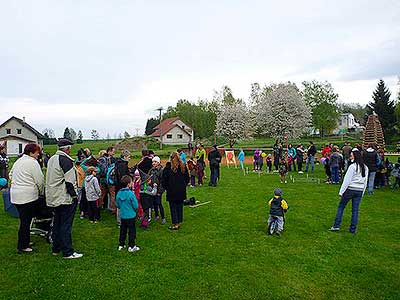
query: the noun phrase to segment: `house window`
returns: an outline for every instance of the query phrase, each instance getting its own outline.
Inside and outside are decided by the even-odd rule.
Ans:
[[[166,137],[168,139],[172,139],[172,134],[167,134]]]
[[[21,149],[23,149],[23,145],[20,143],[19,145],[18,143],[19,149],[19,154],[22,154],[23,150]]]
[[[11,134],[11,129],[6,129],[6,134]]]
[[[22,129],[17,129],[17,134],[22,134]]]
[[[179,139],[183,139],[183,135],[181,134],[177,134],[177,138]]]

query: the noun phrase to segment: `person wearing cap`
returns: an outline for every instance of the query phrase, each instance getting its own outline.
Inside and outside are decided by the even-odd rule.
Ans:
[[[154,156],[152,160],[152,167],[149,172],[150,177],[151,176],[153,183],[157,184],[158,187],[157,192],[155,196],[153,196],[153,206],[155,214],[155,221],[159,220],[161,215],[162,223],[163,225],[166,224],[164,209],[162,202],[162,195],[164,191],[164,190],[161,185],[162,176],[163,168],[161,164],[160,158],[158,156]]]
[[[58,151],[49,159],[46,177],[46,201],[48,206],[54,208],[54,218],[52,238],[52,251],[55,256],[62,252],[64,258],[70,259],[81,258],[83,254],[76,252],[72,245],[72,227],[76,208],[78,203],[77,188],[77,173],[74,164],[74,159],[70,156],[72,143],[69,139],[60,139],[58,142]]]
[[[39,195],[44,195],[44,176],[37,160],[37,158],[41,150],[40,146],[32,143],[25,146],[22,157],[15,162],[10,172],[11,186],[10,194],[11,198],[11,203],[15,205],[18,211],[20,220],[20,225],[18,235],[18,240],[17,249],[18,253],[29,253],[33,251],[30,245],[30,226],[33,216],[38,203]]]
[[[278,221],[278,225],[277,234],[279,237],[282,231],[283,231],[284,221],[284,213],[286,213],[288,209],[288,205],[286,201],[282,198],[282,190],[278,188],[277,187],[274,191],[274,197],[270,200],[268,204],[269,205],[269,209],[268,228],[275,217]]]
[[[351,224],[349,230],[350,233],[355,234],[356,232],[358,221],[358,216],[359,206],[362,198],[367,187],[368,179],[368,167],[364,163],[361,153],[357,148],[354,148],[350,154],[350,159],[351,163],[349,166],[342,183],[339,193],[341,199],[339,203],[335,220],[333,225],[330,229],[330,231],[339,231],[342,220],[344,210],[347,204],[351,200],[352,202],[352,211]]]

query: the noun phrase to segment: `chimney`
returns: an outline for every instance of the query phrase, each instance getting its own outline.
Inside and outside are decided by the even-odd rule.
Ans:
[[[23,118],[23,121],[25,124],[26,120],[25,115]]]

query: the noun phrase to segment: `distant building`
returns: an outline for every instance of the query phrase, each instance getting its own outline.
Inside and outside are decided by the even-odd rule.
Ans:
[[[17,118],[13,116],[9,119],[0,125],[0,143],[5,144],[7,153],[10,156],[17,156],[22,153],[25,146],[30,143],[36,143],[43,147],[43,142],[44,136],[39,132],[27,123],[25,122],[25,118],[21,119]]]
[[[360,124],[356,122],[354,115],[350,113],[344,113],[339,116],[338,125],[338,126],[334,131],[335,134],[351,131],[361,131],[364,129],[363,128]]]
[[[163,144],[170,145],[187,144],[189,141],[194,142],[194,130],[188,125],[182,121],[177,117],[173,117],[175,118],[170,118],[162,121],[161,124],[157,125],[154,129],[155,131],[150,135],[157,139],[162,141]]]

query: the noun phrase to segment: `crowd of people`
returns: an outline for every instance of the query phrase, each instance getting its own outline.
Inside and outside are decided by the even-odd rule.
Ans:
[[[66,258],[79,258],[83,256],[72,247],[72,228],[76,209],[81,219],[88,219],[90,223],[97,224],[101,219],[102,211],[108,210],[113,214],[120,229],[119,250],[125,249],[125,239],[128,234],[128,252],[134,252],[140,249],[135,243],[136,235],[136,219],[142,229],[147,230],[151,221],[160,221],[162,225],[167,224],[162,198],[164,192],[170,208],[171,224],[168,228],[172,230],[179,230],[183,220],[183,203],[187,199],[186,186],[202,186],[205,178],[206,158],[209,162],[211,175],[209,185],[216,186],[220,176],[219,167],[221,155],[215,145],[208,153],[200,143],[190,150],[188,158],[182,148],[172,153],[168,161],[163,168],[160,158],[151,150],[143,150],[141,159],[137,164],[130,166],[131,153],[127,150],[123,150],[120,157],[116,158],[114,146],[100,152],[96,158],[89,149],[80,149],[74,159],[71,153],[72,142],[62,138],[58,142],[58,150],[53,156],[43,155],[40,146],[36,144],[29,144],[25,147],[24,153],[15,161],[9,175],[8,170],[9,160],[2,147],[0,154],[0,176],[6,184],[9,178],[11,182],[11,201],[17,208],[20,219],[17,249],[20,254],[33,252],[30,240],[30,224],[37,210],[39,198],[45,199],[47,207],[53,209],[52,248],[53,255],[61,254]],[[44,166],[46,170],[46,177],[42,172]]]
[[[305,161],[305,172],[309,171],[314,172],[318,152],[316,147],[311,140],[306,150],[301,143],[295,147],[289,143],[286,150],[281,143],[277,143],[273,146],[272,153],[267,154],[259,149],[255,150],[253,156],[253,172],[262,172],[265,159],[266,166],[265,170],[269,173],[274,172],[273,167],[280,175],[281,179],[281,183],[287,183],[286,176],[289,172],[294,172],[303,173],[303,165]],[[392,162],[385,155],[384,151],[373,144],[369,144],[367,148],[363,149],[362,145],[357,144],[353,146],[359,150],[365,163],[368,167],[370,171],[368,179],[368,194],[372,194],[374,189],[378,189],[387,186],[395,188],[399,185],[398,172],[398,165],[400,161]],[[324,167],[326,178],[326,183],[339,185],[350,163],[350,155],[353,148],[347,140],[342,148],[332,144],[327,144],[320,149],[321,156],[319,160]],[[242,169],[244,169],[245,154],[241,148],[238,157]],[[392,176],[394,183],[390,184]]]
[[[115,217],[116,222],[120,228],[120,233],[118,249],[123,251],[128,235],[128,252],[135,252],[141,249],[136,244],[136,222],[144,230],[148,230],[151,221],[156,222],[160,221],[162,225],[167,223],[162,197],[166,192],[166,199],[169,204],[171,220],[170,230],[179,230],[183,222],[183,205],[187,198],[186,187],[203,186],[207,159],[210,167],[210,175],[209,186],[216,187],[220,179],[220,165],[222,157],[216,145],[206,151],[201,143],[190,149],[188,154],[181,149],[172,153],[168,162],[163,166],[160,158],[151,150],[143,150],[141,160],[133,166],[129,165],[131,154],[127,149],[122,151],[120,157],[116,158],[114,146],[103,150],[95,157],[89,149],[80,149],[74,159],[71,153],[72,142],[66,139],[59,139],[58,150],[53,156],[41,155],[41,147],[36,144],[29,144],[25,147],[23,155],[15,161],[9,175],[8,170],[9,160],[4,150],[0,148],[0,177],[6,182],[11,179],[11,198],[19,213],[20,219],[17,248],[19,253],[29,253],[33,251],[30,241],[30,225],[39,201],[45,199],[47,206],[53,209],[54,215],[52,234],[52,252],[55,256],[61,254],[66,258],[79,258],[83,256],[72,247],[72,228],[76,209],[78,208],[80,218],[95,224],[101,220],[102,211],[109,210]],[[339,184],[344,179],[339,193],[341,199],[332,231],[339,230],[344,208],[349,201],[354,202],[350,232],[355,233],[358,220],[358,207],[365,190],[371,195],[374,189],[388,185],[390,173],[395,179],[392,188],[400,186],[400,158],[395,166],[372,144],[365,149],[358,145],[353,148],[346,142],[342,149],[330,144],[322,148],[320,161],[324,165],[328,183]],[[305,172],[314,171],[317,149],[311,141],[305,150],[301,144],[296,147],[289,145],[285,151],[282,144],[275,144],[271,154],[267,154],[258,149],[254,152],[253,161],[254,171],[263,171],[264,158],[266,163],[267,172],[272,172],[273,166],[281,178],[281,183],[287,183],[285,175],[289,172],[301,172],[304,160],[306,165]],[[282,190],[276,190],[274,197],[270,202],[270,222],[274,216],[278,219],[278,234],[283,230],[283,214],[287,209],[287,203],[282,198]],[[237,157],[244,169],[245,154],[242,149]],[[44,176],[40,162],[43,157],[47,175]]]

